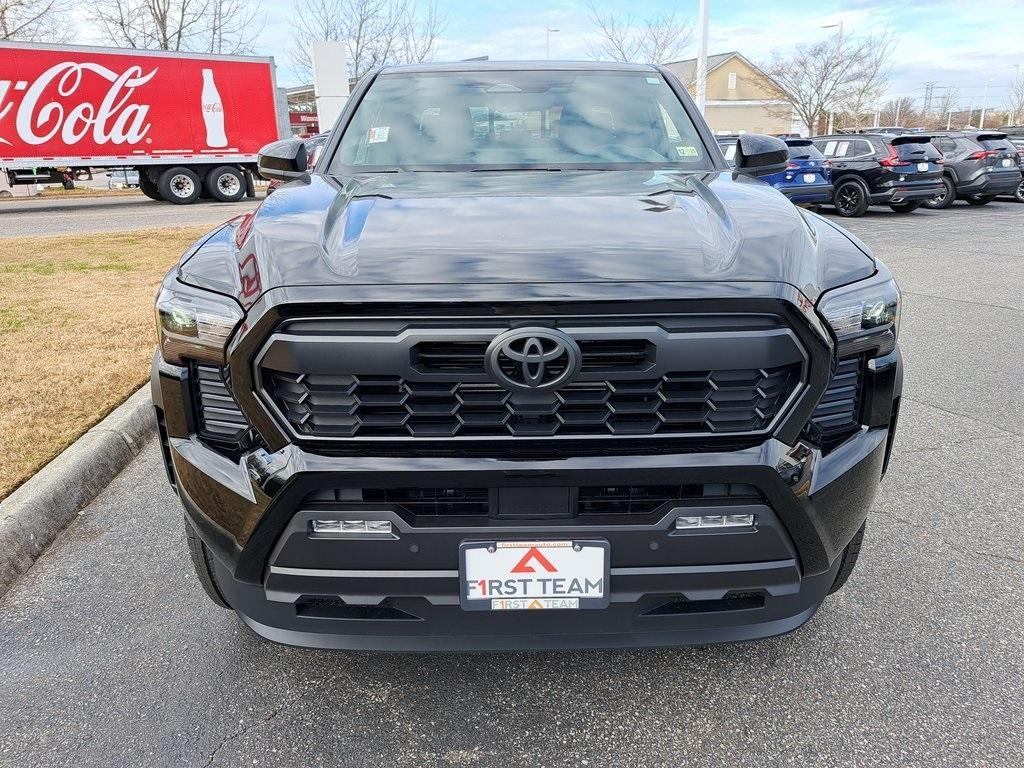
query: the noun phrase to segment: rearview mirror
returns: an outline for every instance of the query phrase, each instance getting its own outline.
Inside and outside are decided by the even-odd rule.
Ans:
[[[755,177],[765,176],[785,170],[789,162],[788,146],[783,141],[774,137],[760,134],[742,134],[738,137],[735,156],[735,172]]]
[[[304,141],[297,139],[288,139],[267,144],[258,152],[258,171],[261,177],[274,180],[287,181],[300,177],[307,172],[307,155]]]

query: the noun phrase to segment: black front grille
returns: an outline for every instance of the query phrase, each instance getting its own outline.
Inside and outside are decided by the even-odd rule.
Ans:
[[[711,502],[719,500],[762,502],[764,497],[754,486],[743,484],[694,484],[681,485],[591,486],[571,489],[569,516],[646,516],[673,502]],[[303,504],[324,505],[377,503],[396,507],[415,516],[501,517],[500,504],[497,500],[497,489],[481,488],[428,488],[327,488],[311,492],[304,499]],[[517,518],[530,520],[519,512]],[[537,518],[550,516],[540,513]]]
[[[799,384],[801,365],[792,364],[770,368],[738,370],[672,372],[660,377],[572,382],[545,399],[519,398],[494,383],[449,381],[410,381],[399,376],[302,374],[263,369],[263,387],[298,436],[318,438],[376,437],[380,438],[525,437],[571,437],[601,435],[636,436],[692,434],[737,434],[763,431],[773,422]]]
[[[424,341],[416,344],[412,349],[412,364],[415,369],[427,373],[446,373],[483,374],[485,370],[485,354],[489,341]],[[591,372],[642,371],[654,360],[654,345],[645,339],[616,339],[612,340],[580,340],[581,371],[587,373]],[[558,372],[548,372],[553,376]]]
[[[206,439],[228,443],[235,443],[241,440],[250,427],[227,385],[224,372],[220,367],[196,365],[193,370],[196,387],[195,391],[198,433]]]
[[[701,495],[701,484],[684,486],[619,486],[581,487],[578,491],[578,510],[580,514],[648,514],[669,501],[685,499]]]
[[[487,515],[489,510],[489,490],[485,488],[407,488],[403,489],[363,489],[364,500],[382,502],[399,505],[415,515],[446,516],[477,515]]]
[[[818,404],[808,425],[808,432],[812,439],[826,449],[833,447],[860,428],[859,414],[861,398],[863,361],[860,355],[839,360],[828,387]]]
[[[333,489],[329,488],[313,491],[305,497],[304,503],[361,502],[368,502],[398,506],[415,515],[444,516],[487,515],[489,511],[489,488],[448,488],[428,487],[424,488]]]

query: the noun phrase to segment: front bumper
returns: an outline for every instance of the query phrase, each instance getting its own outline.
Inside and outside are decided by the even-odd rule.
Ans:
[[[476,650],[695,644],[760,638],[794,630],[812,616],[832,585],[842,551],[864,522],[889,456],[901,388],[902,366],[897,352],[871,362],[862,429],[828,454],[799,440],[791,446],[773,437],[756,446],[735,450],[519,460],[477,456],[324,455],[289,445],[271,454],[261,449],[231,458],[211,449],[197,438],[185,417],[189,397],[186,371],[154,361],[153,390],[168,473],[185,507],[188,520],[214,554],[220,585],[229,601],[255,631],[272,640],[311,647],[404,650]],[[323,541],[307,536],[310,494],[324,488],[517,488],[701,484],[741,484],[757,489],[757,499],[687,500],[687,513],[744,511],[758,515],[756,530],[680,535],[672,530],[675,513],[667,509],[627,524],[609,524],[579,517],[544,521],[489,519],[483,525],[439,524],[409,516],[397,505],[373,505],[373,512],[392,521],[398,538],[390,541]],[[611,548],[611,607],[597,611],[463,612],[458,601],[458,543],[463,540],[572,538],[583,536],[608,540]],[[334,511],[366,509],[368,504],[336,503]]]

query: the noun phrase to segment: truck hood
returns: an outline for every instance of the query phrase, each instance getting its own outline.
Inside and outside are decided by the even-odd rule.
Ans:
[[[319,286],[712,281],[788,282],[814,301],[823,290],[871,275],[875,264],[863,247],[825,219],[797,210],[781,193],[754,179],[729,173],[673,174],[628,171],[568,172],[387,173],[341,180],[315,174],[279,188],[251,216],[233,224],[233,256],[240,273],[241,304],[246,305],[270,288],[307,285]],[[213,238],[197,250],[226,248],[228,238]]]

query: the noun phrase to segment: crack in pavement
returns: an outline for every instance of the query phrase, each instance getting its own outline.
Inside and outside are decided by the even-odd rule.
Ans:
[[[1000,427],[971,415],[957,411],[922,400],[911,397],[907,395],[903,395],[903,401],[935,409],[947,414],[961,417],[973,422],[1005,434],[1017,437],[1024,437],[1024,433]]]
[[[225,737],[210,754],[203,768],[210,768],[220,751],[229,743],[243,736],[250,731],[253,727],[271,722],[282,713],[307,695],[310,691],[303,691],[286,700],[265,716],[244,725]]]
[[[933,294],[914,291],[901,290],[902,295],[936,299],[945,302],[967,304],[974,306],[1002,309],[1018,313],[1024,313],[1024,308],[1010,306],[970,300],[961,299]]]
[[[890,513],[876,507],[871,514],[876,514],[905,525],[910,528],[922,531],[928,536],[938,540],[950,548],[957,550],[965,554],[989,558],[1004,562],[1019,564],[1024,564],[1024,558],[1015,557],[1011,555],[1002,555],[980,550],[975,550],[953,542],[937,532],[932,528],[927,527]]]

